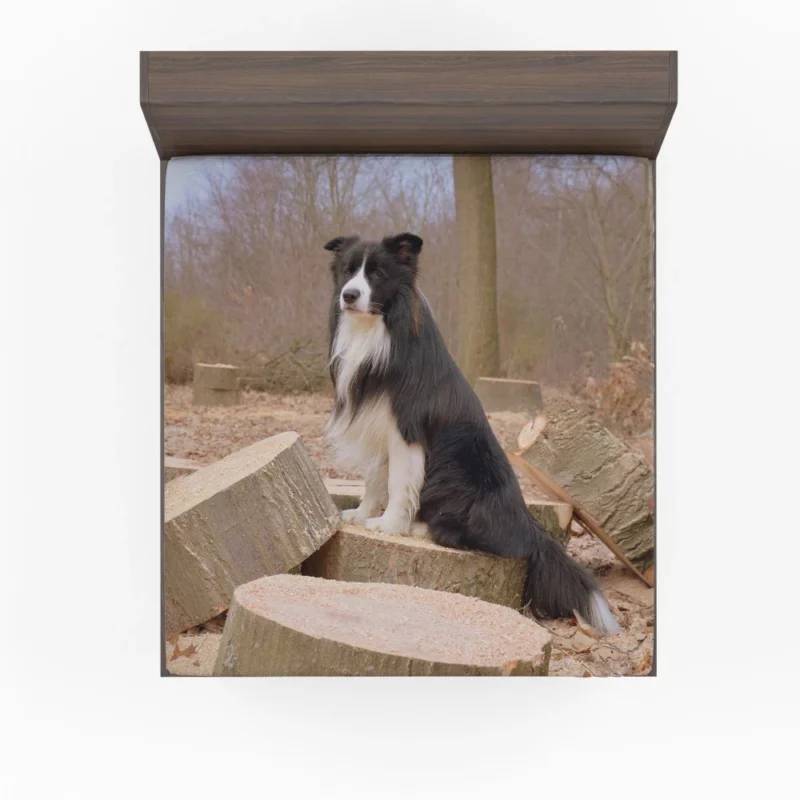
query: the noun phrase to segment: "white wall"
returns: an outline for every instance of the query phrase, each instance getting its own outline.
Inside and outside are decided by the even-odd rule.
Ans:
[[[764,796],[783,796],[777,785],[798,770],[789,710],[797,701],[798,636],[796,630],[797,521],[785,499],[795,496],[797,259],[797,78],[791,4],[776,2],[494,2],[225,2],[41,2],[10,0],[0,13],[1,98],[0,375],[0,509],[2,621],[0,784],[11,798],[236,797],[247,790],[268,798],[447,797],[569,797],[582,786],[594,797],[663,796],[679,787],[760,789]],[[599,681],[183,681],[158,678],[159,402],[158,161],[138,105],[139,49],[298,49],[679,49],[679,106],[658,167],[659,678]]]

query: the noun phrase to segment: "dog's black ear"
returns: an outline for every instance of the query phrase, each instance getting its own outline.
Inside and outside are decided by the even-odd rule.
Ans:
[[[400,262],[406,264],[412,264],[422,249],[423,241],[420,237],[407,232],[398,235],[384,238],[382,243],[395,257]]]
[[[325,250],[337,253],[341,251],[354,242],[358,240],[359,237],[355,236],[346,237],[342,235],[331,240],[324,245]]]

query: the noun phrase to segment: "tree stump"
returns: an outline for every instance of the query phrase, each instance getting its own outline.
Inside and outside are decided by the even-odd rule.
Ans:
[[[454,594],[398,585],[350,583],[307,577],[282,575],[258,579],[235,590],[214,669],[214,676],[360,676],[547,675],[551,648],[551,634],[531,620],[507,608]]]
[[[164,459],[164,483],[168,482],[178,477],[196,472],[202,466],[190,460],[166,456]]]
[[[239,368],[229,365],[196,363],[193,369],[193,403],[197,405],[236,405],[239,401]]]
[[[261,441],[165,486],[165,534],[164,538],[165,626],[167,636],[212,618],[227,608],[235,587],[261,576],[285,572],[300,564],[332,536],[339,521],[339,515],[297,433],[285,433]]]
[[[428,538],[395,536],[374,532],[356,525],[341,525],[340,530],[302,565],[304,575],[349,582],[382,583],[407,585],[476,597],[488,602],[519,609],[522,604],[522,591],[527,571],[527,562],[477,552],[441,547]]]
[[[552,500],[544,500],[527,498],[526,504],[531,514],[544,528],[548,533],[563,544],[569,540],[572,515],[572,507],[568,504]],[[335,505],[341,510],[355,509],[359,504],[365,489],[364,482],[355,480],[330,479],[325,481],[325,485]]]
[[[522,412],[532,415],[539,411],[544,406],[540,384],[534,381],[518,380],[484,377],[479,377],[476,383],[475,391],[486,413],[499,412]]]
[[[588,414],[575,408],[565,401],[559,400],[550,404],[546,410],[548,424],[524,457],[548,475],[587,510],[641,571],[653,564],[654,539],[654,515],[652,505],[654,493],[654,475],[648,465],[622,442]]]

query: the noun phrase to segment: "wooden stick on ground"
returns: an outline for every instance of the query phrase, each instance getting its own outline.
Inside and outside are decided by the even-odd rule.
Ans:
[[[522,457],[532,446],[547,423],[547,418],[540,414],[532,423],[527,423],[520,433],[518,440],[519,449],[515,452],[505,451],[512,464],[524,472],[532,482],[553,499],[572,504],[574,516],[583,527],[603,542],[621,562],[647,586],[653,589],[653,582],[644,576],[632,563],[621,549],[590,514],[570,495],[543,472]]]

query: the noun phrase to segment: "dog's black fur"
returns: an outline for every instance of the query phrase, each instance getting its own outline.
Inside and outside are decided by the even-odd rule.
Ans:
[[[613,632],[613,616],[600,613],[597,603],[605,604],[591,574],[573,561],[561,545],[548,535],[527,510],[520,487],[506,456],[491,429],[480,402],[447,350],[427,302],[417,290],[418,258],[423,242],[419,237],[408,233],[385,238],[379,243],[362,241],[357,237],[338,237],[324,246],[334,254],[332,265],[334,291],[330,314],[330,330],[332,342],[340,316],[339,297],[342,288],[367,257],[365,274],[372,290],[371,313],[382,314],[391,340],[391,355],[387,365],[378,372],[367,362],[350,388],[350,404],[353,409],[384,392],[389,398],[401,435],[407,443],[422,444],[425,454],[425,480],[421,490],[418,519],[428,524],[433,540],[444,546],[528,560],[529,570],[524,591],[524,602],[536,617],[566,617],[575,611],[600,630]],[[335,383],[336,362],[330,366]]]

